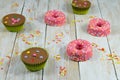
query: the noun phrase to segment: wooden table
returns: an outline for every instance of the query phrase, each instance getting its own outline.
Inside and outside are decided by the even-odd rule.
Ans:
[[[120,80],[120,21],[120,15],[119,17],[120,11],[120,0],[90,0],[92,4],[88,14],[86,15],[77,15],[73,14],[70,2],[72,1],[68,0],[0,0],[0,20],[1,18],[1,21],[3,16],[9,13],[13,13],[14,12],[23,14],[26,18],[25,29],[20,32],[16,33],[17,32],[8,32],[1,22],[0,23],[0,80]],[[30,47],[33,47],[36,46],[42,47],[47,49],[49,53],[49,58],[45,67],[43,70],[36,72],[29,72],[25,67],[23,63],[21,62],[20,57],[21,52]],[[68,59],[66,55],[66,45],[71,41],[75,39],[84,39],[90,41],[93,45],[93,57],[89,60],[85,62],[74,62]],[[111,25],[111,33],[109,36],[105,37],[95,37],[88,34],[86,30],[89,20],[95,17],[104,18],[104,19],[109,21]],[[56,9],[64,12],[67,18],[67,22],[64,26],[60,27],[53,27],[49,26],[44,23],[44,13],[49,10],[54,10],[52,9]],[[112,58],[110,57],[112,54]]]

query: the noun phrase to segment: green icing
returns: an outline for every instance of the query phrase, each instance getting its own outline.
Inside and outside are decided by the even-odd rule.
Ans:
[[[17,32],[21,31],[24,27],[23,25],[19,26],[13,27],[8,26],[4,26],[6,27],[8,31],[13,32]]]

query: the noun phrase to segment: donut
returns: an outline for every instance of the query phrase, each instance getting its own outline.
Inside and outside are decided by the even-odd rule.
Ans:
[[[79,62],[77,61],[82,61],[80,62],[88,60],[92,57],[92,47],[91,43],[85,40],[81,39],[76,39],[78,40],[74,40],[68,43],[66,50],[67,55],[71,60]]]
[[[94,18],[90,20],[89,23],[87,30],[88,33],[94,36],[101,37],[102,37],[106,36],[110,34],[110,23],[107,21],[103,19],[99,18]]]
[[[49,10],[49,11],[45,13],[45,15],[44,19],[45,23],[51,26],[61,26],[65,24],[66,20],[65,14],[63,12],[56,10]]]

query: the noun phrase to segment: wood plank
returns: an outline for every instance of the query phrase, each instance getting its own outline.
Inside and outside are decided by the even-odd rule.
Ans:
[[[110,46],[111,53],[118,55],[119,59],[119,60],[117,60],[113,59],[114,62],[117,75],[116,75],[118,78],[118,80],[120,79],[120,43],[119,44],[120,40],[120,29],[119,24],[120,26],[119,20],[120,22],[120,16],[118,16],[120,13],[120,9],[119,11],[120,7],[120,1],[119,0],[113,1],[115,0],[104,1],[106,0],[99,0],[99,4],[101,4],[100,7],[103,18],[109,21],[111,25],[111,33],[108,37],[108,39]],[[109,5],[110,4],[112,5]]]
[[[0,80],[5,80],[7,73],[9,65],[9,64],[11,57],[12,52],[14,44],[14,41],[16,37],[16,33],[14,33],[7,31],[7,30],[2,23],[1,21],[0,24]],[[0,20],[2,20],[3,16],[7,15],[6,14],[15,12],[17,13],[21,13],[22,8],[23,4],[23,0],[19,1],[20,0],[1,0],[0,3]]]
[[[42,70],[37,72],[31,72],[26,69],[24,65],[20,59],[20,55],[22,52],[23,51],[28,48],[33,47],[42,47],[44,48],[45,35],[45,31],[46,23],[45,25],[42,17],[44,13],[45,12],[46,12],[48,5],[47,7],[48,3],[48,0],[25,0],[25,4],[23,12],[23,15],[25,15],[27,21],[26,21],[25,25],[25,29],[17,34],[17,39],[16,39],[14,51],[12,56],[12,60],[10,64],[10,68],[8,72],[7,80],[31,80],[29,79],[34,80],[42,80]],[[30,38],[27,38],[28,37]]]
[[[101,16],[98,5],[97,0],[90,0],[92,4],[91,8],[90,9],[88,14],[84,15],[76,15],[75,18],[77,22],[76,21],[77,38],[79,39],[83,39],[87,40],[92,43],[94,43],[98,45],[96,48],[94,45],[93,50],[93,57],[89,60],[85,62],[79,62],[80,67],[78,68],[80,68],[80,72],[81,80],[89,80],[87,79],[92,80],[116,80],[116,78],[114,68],[112,63],[113,62],[106,59],[106,55],[110,53],[109,48],[107,41],[107,38],[105,37],[96,37],[92,36],[87,33],[87,28],[89,20],[95,16],[97,17],[101,17]],[[102,48],[106,50],[104,51],[103,51],[99,49],[103,49]],[[101,0],[104,1],[106,0]],[[101,3],[100,5],[102,5]],[[105,12],[104,10],[103,12]],[[79,23],[78,21],[79,19]]]
[[[78,63],[71,61],[70,61],[66,55],[66,46],[69,42],[70,41],[74,39],[75,39],[75,28],[73,24],[71,27],[70,23],[72,19],[73,20],[74,19],[74,15],[71,12],[71,6],[69,0],[59,0],[61,1],[54,0],[50,0],[49,3],[49,10],[55,10],[53,9],[57,10],[56,9],[61,11],[64,12],[67,18],[67,23],[64,25],[60,27],[56,27],[48,26],[47,24],[47,30],[46,43],[46,47],[49,52],[49,58],[46,66],[44,70],[44,73],[43,80],[49,80],[47,79],[56,80],[74,80],[76,77],[76,80],[80,80],[79,77]],[[65,67],[64,71],[66,68],[67,72],[65,76],[62,76],[60,73],[60,67]],[[56,58],[57,56],[61,58],[60,60],[56,60]],[[57,36],[61,41],[60,41],[55,37]]]

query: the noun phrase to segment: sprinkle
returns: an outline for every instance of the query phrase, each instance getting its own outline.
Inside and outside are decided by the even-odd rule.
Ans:
[[[27,41],[24,37],[22,40],[22,41],[26,42]]]
[[[38,57],[41,59],[43,59],[43,56]]]
[[[20,21],[22,19],[18,18],[17,21]]]
[[[10,59],[12,58],[9,56],[5,56]]]
[[[34,19],[30,17],[29,20],[33,21],[32,20]]]
[[[86,5],[89,3],[85,2],[83,3]]]
[[[98,46],[96,43],[92,43],[93,48],[94,47],[98,47]]]
[[[20,52],[15,52],[15,55],[18,55],[19,53]]]
[[[8,19],[10,17],[5,17],[5,19]]]
[[[55,60],[58,61],[62,58],[61,57],[59,53],[58,55],[54,56]]]
[[[32,34],[30,34],[30,37],[34,37],[34,35]]]
[[[105,49],[103,48],[99,48],[98,50],[105,52]]]
[[[33,11],[31,9],[27,9],[28,13],[29,12]]]
[[[40,31],[38,30],[32,32],[28,35],[22,34],[20,34],[19,38],[22,38],[22,41],[28,45],[38,44],[37,43],[37,42],[28,41],[30,40],[28,39],[34,38],[40,35]]]
[[[37,30],[36,33],[37,34],[39,35],[40,33],[41,32]]]
[[[4,62],[0,62],[0,65],[4,64],[2,63]]]
[[[114,60],[115,62],[115,63],[119,64],[120,62],[120,56],[116,55],[118,54],[113,53],[112,54],[108,54],[106,55],[108,58],[108,60]]]
[[[33,56],[34,57],[36,57],[38,55],[34,53]]]
[[[70,24],[71,26],[75,26],[73,25],[77,22],[83,22],[83,20],[72,20]]]
[[[117,61],[116,64],[120,64],[120,61]]]
[[[8,21],[3,22],[6,24],[7,22]]]
[[[20,37],[24,37],[24,34],[20,34]]]
[[[24,56],[24,58],[28,58],[28,56]]]
[[[16,16],[15,14],[13,17],[14,19],[18,17]]]
[[[10,19],[13,21],[16,19],[12,18]]]
[[[113,58],[117,56],[116,54],[107,54],[108,57],[112,57]]]
[[[24,42],[29,45],[33,44],[32,43],[28,41]]]
[[[95,16],[89,16],[89,18],[95,18]]]
[[[36,53],[39,53],[41,51],[37,50],[36,49]]]
[[[19,5],[19,4],[15,2],[16,3],[13,3],[11,7],[14,8],[14,7],[18,7]]]
[[[33,62],[36,60],[32,59],[30,60]]]
[[[28,54],[30,54],[30,51],[25,52]]]
[[[62,42],[62,40],[64,37],[64,36],[63,32],[58,32],[60,33],[56,33],[54,41],[53,39],[52,42],[55,42],[57,44],[60,42]],[[47,43],[50,44],[50,42]]]
[[[65,67],[60,66],[59,70],[60,68],[59,72],[60,76],[64,76],[62,77],[66,76],[67,71]]]

